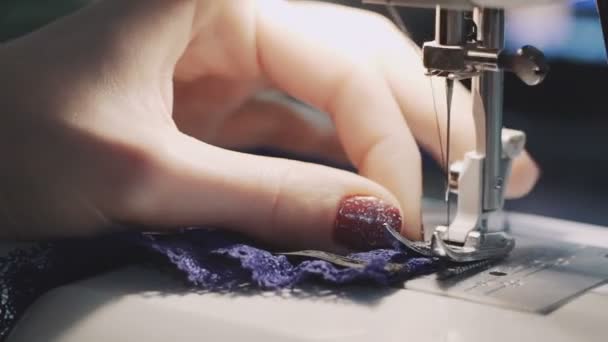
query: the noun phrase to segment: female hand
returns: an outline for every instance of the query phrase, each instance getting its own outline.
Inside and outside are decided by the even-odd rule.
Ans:
[[[440,150],[429,80],[424,74],[418,49],[386,19],[368,12],[325,4],[276,0],[203,1],[185,0],[101,0],[36,32],[0,47],[0,72],[2,79],[0,130],[0,221],[3,237],[34,238],[98,233],[110,227],[126,226],[149,230],[191,226],[216,226],[242,232],[258,239],[285,247],[330,249],[375,247],[383,243],[382,225],[389,224],[411,239],[420,239],[421,162],[417,142],[439,160]],[[243,154],[228,149],[265,145],[348,160],[359,170],[359,175],[314,164]],[[467,91],[459,86],[455,93],[452,128],[453,161],[472,149],[475,139]],[[534,163],[526,153],[515,161],[509,194],[520,197],[532,188],[539,173]],[[267,89],[278,89],[328,114],[330,125],[304,117],[301,110],[255,94]],[[441,130],[445,133],[445,110],[439,106]],[[435,95],[440,100],[444,95],[438,84]]]

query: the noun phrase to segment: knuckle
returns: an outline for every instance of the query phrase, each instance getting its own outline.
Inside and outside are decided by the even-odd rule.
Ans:
[[[339,108],[352,98],[364,93],[367,85],[376,83],[378,72],[369,63],[358,61],[352,61],[349,63],[345,64],[341,75],[337,77],[327,93],[320,109],[331,114],[340,112]]]

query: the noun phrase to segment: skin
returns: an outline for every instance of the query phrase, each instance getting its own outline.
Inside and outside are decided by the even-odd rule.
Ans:
[[[400,209],[403,216],[402,234],[413,239],[420,239],[421,171],[419,145],[439,160],[440,152],[429,79],[424,75],[419,50],[387,20],[370,12],[324,4],[275,0],[204,1],[182,0],[108,0],[97,2],[38,31],[0,47],[1,107],[0,126],[0,233],[3,238],[40,238],[95,234],[119,227],[160,230],[193,225],[211,225],[242,232],[269,243],[298,248],[335,249],[331,233],[341,199],[354,195],[373,196]],[[459,85],[455,91],[452,130],[452,160],[460,159],[465,152],[473,149],[475,139],[469,93]],[[243,154],[229,149],[263,145],[350,161],[360,172],[356,174],[309,163]],[[536,182],[539,170],[526,152],[516,160],[508,192],[511,197],[527,194]],[[307,120],[302,111],[282,101],[255,96],[267,88],[281,91],[314,107],[328,116],[324,124]],[[437,100],[444,97],[441,82],[435,81]],[[445,132],[445,112],[439,104],[441,129]]]

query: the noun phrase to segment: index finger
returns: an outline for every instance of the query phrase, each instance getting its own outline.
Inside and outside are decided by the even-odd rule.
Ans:
[[[346,10],[340,11],[335,8],[319,6],[309,7],[298,7],[282,2],[260,2],[257,30],[257,46],[260,65],[265,75],[280,88],[294,96],[330,114],[335,122],[338,135],[349,157],[362,174],[387,188],[396,198],[402,211],[404,226],[402,233],[413,239],[421,239],[421,201],[422,191],[420,154],[412,133],[408,127],[390,87],[379,66],[372,59],[355,57],[347,50],[338,49],[316,35],[320,31],[307,28],[319,22],[319,17],[325,15],[336,15],[335,24],[345,25],[338,19],[343,18]],[[359,13],[349,12],[350,19],[362,19]]]

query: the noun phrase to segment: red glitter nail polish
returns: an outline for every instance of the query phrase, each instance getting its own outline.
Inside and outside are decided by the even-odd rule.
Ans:
[[[401,231],[402,219],[399,209],[377,198],[368,196],[355,196],[345,198],[341,203],[337,215],[334,228],[334,238],[337,243],[351,249],[360,250],[365,250],[390,246],[390,242],[387,236],[385,229],[387,225],[397,231]]]

